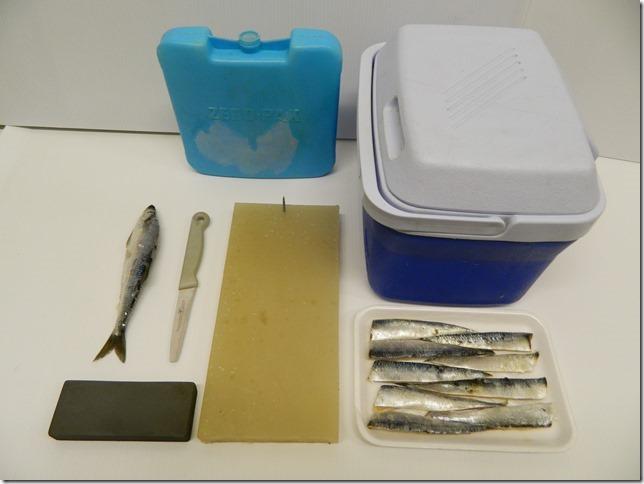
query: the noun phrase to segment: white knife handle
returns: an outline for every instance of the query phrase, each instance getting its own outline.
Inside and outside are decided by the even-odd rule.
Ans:
[[[179,289],[183,289],[197,287],[198,283],[196,275],[202,256],[204,241],[204,232],[210,222],[209,215],[203,212],[199,212],[193,215],[188,237],[181,276],[180,278]]]

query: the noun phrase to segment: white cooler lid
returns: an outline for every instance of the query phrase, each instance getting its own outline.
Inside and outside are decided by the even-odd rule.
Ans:
[[[580,120],[556,65],[538,34],[530,30],[509,28],[429,25],[410,25],[400,28],[396,37],[377,52],[373,66],[373,129],[375,155],[382,168],[380,183],[396,205],[419,209],[488,214],[572,215],[591,212],[604,204],[594,164],[595,158]]]
[[[382,156],[393,164],[402,159],[402,153],[412,153],[401,129],[399,133],[395,132],[396,123],[391,123],[392,114],[397,114],[395,103],[389,104],[386,110],[380,110],[389,121],[384,124],[389,131],[388,136],[394,143],[381,149],[379,141],[384,135],[377,124],[377,90],[382,94],[382,79],[395,74],[395,70],[381,71],[379,86],[375,86],[376,78],[373,71],[380,53],[388,44],[382,43],[370,46],[361,55],[358,97],[358,114],[357,133],[363,191],[363,207],[368,214],[378,222],[398,231],[414,235],[450,238],[516,241],[522,242],[567,241],[575,240],[585,234],[601,214],[605,206],[605,199],[601,185],[597,179],[597,202],[587,211],[576,213],[522,213],[511,208],[509,201],[507,211],[451,210],[413,205],[402,200],[392,193],[385,178]],[[508,174],[495,182],[499,189],[504,188]],[[457,200],[470,199],[468,194],[459,189]],[[460,187],[450,182],[446,191],[455,191]],[[419,184],[426,188],[426,184],[432,181],[428,175]],[[438,170],[433,176],[439,177],[445,175]],[[590,171],[594,174],[593,154]],[[401,113],[401,123],[408,119]],[[388,149],[395,155],[399,151],[398,156],[389,156]],[[406,159],[417,160],[413,155]],[[416,180],[406,180],[413,185]],[[399,112],[405,109],[398,105]],[[515,193],[516,199],[520,198],[520,194]],[[511,29],[491,29],[496,30],[515,30]],[[450,166],[445,163],[444,170]]]

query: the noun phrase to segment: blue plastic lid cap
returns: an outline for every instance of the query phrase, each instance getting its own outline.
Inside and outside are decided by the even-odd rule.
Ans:
[[[241,49],[245,52],[253,52],[259,49],[261,42],[259,34],[257,32],[250,30],[240,33],[238,41]]]

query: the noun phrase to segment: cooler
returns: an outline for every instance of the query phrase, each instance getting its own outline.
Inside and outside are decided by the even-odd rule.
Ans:
[[[509,28],[429,25],[410,25],[402,27],[391,41],[369,47],[361,57],[358,109],[358,143],[361,167],[365,255],[369,281],[374,291],[384,298],[410,302],[463,305],[500,305],[518,300],[561,251],[588,231],[604,209],[605,201],[595,168],[595,154],[556,65],[538,34],[530,30]]]

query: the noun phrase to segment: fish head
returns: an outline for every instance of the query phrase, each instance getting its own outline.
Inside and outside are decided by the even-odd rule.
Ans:
[[[146,207],[142,215],[142,218],[143,222],[147,222],[155,218],[156,216],[156,209],[154,205],[148,205],[150,206]]]

